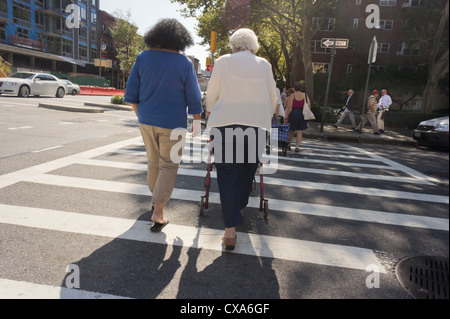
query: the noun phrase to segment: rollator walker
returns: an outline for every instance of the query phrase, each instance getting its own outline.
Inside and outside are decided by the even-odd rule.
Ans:
[[[208,158],[207,172],[205,180],[205,186],[206,192],[204,196],[201,196],[200,209],[200,216],[204,216],[206,211],[209,209],[209,202],[211,183],[211,174],[213,167],[214,163],[212,161],[212,156],[211,139],[210,142],[210,147],[209,151]],[[264,194],[263,171],[263,163],[259,163],[260,175],[260,205],[259,209],[260,213],[264,213],[264,219],[268,220],[269,210],[269,200],[264,198]],[[251,196],[253,196],[256,189],[256,178],[252,186],[252,191]]]

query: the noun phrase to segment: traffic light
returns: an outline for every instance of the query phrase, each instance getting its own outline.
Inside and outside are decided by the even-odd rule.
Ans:
[[[213,31],[212,33],[211,31],[211,53],[215,53],[217,45],[217,32]]]
[[[212,58],[208,57],[206,59],[206,63],[207,67],[209,65],[211,65],[211,59]]]

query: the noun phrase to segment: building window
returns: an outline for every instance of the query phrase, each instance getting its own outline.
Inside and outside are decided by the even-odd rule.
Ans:
[[[379,20],[379,23],[380,29],[387,30],[392,30],[393,28],[394,21],[392,20]]]
[[[390,49],[390,43],[379,43],[378,46],[378,53],[389,53]]]
[[[83,60],[86,60],[87,58],[87,46],[83,45],[80,44],[79,47],[79,58]]]
[[[13,4],[13,15],[14,23],[16,23],[22,25],[31,27],[31,18],[30,7],[18,2],[14,1]],[[29,24],[23,24],[23,22],[27,22]]]
[[[403,3],[403,7],[413,7],[420,6],[422,4],[422,0],[406,0],[404,4]]]
[[[313,61],[313,74],[328,74],[329,64],[327,63],[314,63]]]
[[[312,53],[327,54],[331,54],[331,48],[322,48],[321,45],[321,40],[315,40],[311,41],[311,51]]]
[[[384,6],[395,7],[397,6],[397,0],[380,0],[380,6]]]
[[[313,17],[312,22],[312,28],[313,30],[324,31],[333,31],[335,26],[335,19],[333,18],[325,18]]]
[[[347,67],[347,73],[350,73],[348,74],[352,73],[353,68],[352,64],[348,64]]]
[[[357,18],[356,17],[353,21],[353,28],[357,29],[359,26],[359,19]]]
[[[397,50],[396,55],[403,56],[420,56],[420,50],[417,44],[411,48],[408,48],[408,45],[404,42],[403,42],[398,45],[398,49]]]

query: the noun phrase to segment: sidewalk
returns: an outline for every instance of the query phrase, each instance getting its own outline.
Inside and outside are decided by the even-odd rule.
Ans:
[[[392,145],[411,146],[415,146],[415,141],[413,138],[413,133],[411,130],[393,129],[386,128],[386,133],[379,135],[374,135],[372,130],[369,126],[364,129],[362,134],[352,131],[350,126],[342,126],[337,129],[332,124],[325,124],[323,132],[321,132],[321,123],[317,122],[308,122],[309,129],[303,132],[303,137],[305,138],[318,139],[326,141],[335,141],[359,143]]]

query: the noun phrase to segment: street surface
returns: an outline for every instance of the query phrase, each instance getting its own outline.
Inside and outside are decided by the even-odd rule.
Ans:
[[[316,298],[339,299],[404,299],[411,298],[395,277],[395,265],[401,258],[415,256],[449,256],[449,223],[448,152],[408,147],[342,143],[305,140],[300,154],[291,153],[280,159],[277,174],[264,176],[265,197],[269,199],[270,217],[266,222],[259,211],[259,189],[245,211],[245,223],[238,228],[238,244],[234,253],[223,252],[221,242],[223,227],[217,184],[213,178],[210,208],[204,217],[199,217],[199,201],[205,190],[206,163],[183,162],[172,199],[165,210],[171,224],[160,234],[150,234],[151,195],[146,184],[146,155],[134,112],[108,111],[102,114],[74,113],[38,108],[37,103],[56,99],[38,98],[23,99],[1,96],[0,102],[0,298],[54,298],[245,299],[309,299]],[[109,97],[68,96],[55,102],[80,105],[85,101],[109,102]],[[186,155],[196,146],[187,144]]]

